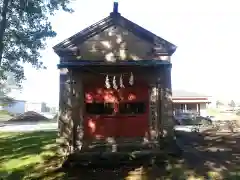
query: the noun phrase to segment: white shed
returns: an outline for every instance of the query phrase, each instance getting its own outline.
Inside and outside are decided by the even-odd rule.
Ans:
[[[42,112],[42,103],[36,102],[26,102],[25,105],[25,112],[30,111],[32,111],[40,113]]]
[[[15,100],[14,103],[10,104],[7,106],[2,107],[2,110],[5,110],[9,112],[10,113],[17,114],[21,114],[25,112],[25,107],[26,101],[22,100]]]

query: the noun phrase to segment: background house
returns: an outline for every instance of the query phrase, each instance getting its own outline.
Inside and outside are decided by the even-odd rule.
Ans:
[[[48,107],[48,105],[46,103],[42,102],[30,102],[22,100],[14,100],[11,104],[3,106],[0,107],[0,110],[5,110],[12,114],[21,114],[25,112],[32,111],[39,113],[56,113],[56,108],[52,107]]]
[[[32,102],[26,102],[25,105],[25,112],[30,111],[38,112],[38,113],[42,112],[43,107],[45,104],[46,103]]]
[[[1,110],[5,110],[12,114],[21,114],[25,112],[25,107],[26,101],[22,100],[14,100],[13,103],[3,106],[1,106]]]
[[[173,94],[172,97],[174,112],[175,114],[185,112],[190,112],[197,113],[200,115],[207,115],[207,113],[206,111],[209,104],[211,103],[210,96],[193,92],[189,92],[184,90],[173,90]]]

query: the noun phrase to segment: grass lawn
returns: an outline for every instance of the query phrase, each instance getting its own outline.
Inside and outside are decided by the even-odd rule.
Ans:
[[[7,115],[11,116],[9,112],[5,110],[0,110],[0,115]]]
[[[0,122],[4,122],[7,121],[13,117],[8,113],[8,112],[4,110],[0,110]]]
[[[212,108],[208,108],[207,110],[207,114],[210,116],[216,116],[220,115],[220,111],[215,108],[216,109]]]
[[[0,133],[0,179],[13,180],[17,180],[24,179],[22,180],[35,179],[62,179],[59,177],[63,174],[57,173],[51,173],[61,165],[60,157],[59,159],[56,155],[56,147],[55,142],[56,136],[56,132],[32,132],[30,133]]]

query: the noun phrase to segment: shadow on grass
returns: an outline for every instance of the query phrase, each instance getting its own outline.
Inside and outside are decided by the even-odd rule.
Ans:
[[[2,179],[15,179],[13,180],[21,179],[28,176],[33,173],[38,171],[43,172],[44,168],[46,169],[50,166],[50,162],[46,162],[50,157],[54,157],[56,152],[56,147],[55,143],[57,132],[30,132],[28,133],[0,133],[0,177],[5,177]],[[43,170],[38,167],[42,166]]]
[[[0,134],[0,153],[1,151],[0,174],[3,179],[13,180],[24,179],[82,179],[86,180],[95,179],[112,179],[116,180],[125,179],[144,179],[149,180],[154,179],[187,179],[191,177],[206,179],[210,177],[214,179],[239,179],[239,159],[240,155],[239,146],[240,134],[222,135],[211,134],[183,133],[179,137],[186,151],[181,159],[165,157],[165,162],[157,166],[149,167],[146,166],[145,162],[140,162],[137,164],[131,164],[127,166],[104,166],[104,164],[96,167],[85,167],[87,168],[74,167],[67,169],[61,169],[60,167],[62,162],[60,157],[56,155],[56,146],[55,144],[56,132],[36,132],[32,133],[22,133]]]
[[[240,140],[240,134],[232,133],[233,134],[199,133],[195,133],[191,132],[185,133],[182,132],[180,137],[177,139],[182,143],[182,147],[186,150],[181,158],[166,157],[165,162],[157,166],[149,167],[144,166],[145,162],[143,162],[133,166],[110,167],[80,169],[79,167],[64,170],[66,179],[80,179],[80,177],[87,180],[94,179],[104,179],[106,178],[118,180],[123,179],[144,179],[149,180],[154,179],[186,179],[190,178],[194,179],[240,179],[240,146],[239,148]]]
[[[1,163],[6,160],[12,159],[16,159],[24,156],[38,154],[42,152],[43,150],[42,148],[46,145],[55,143],[56,133],[57,132],[31,132],[29,133],[4,133],[0,134],[0,153],[1,151],[0,163]]]
[[[178,138],[188,152],[185,153],[184,159],[189,167],[197,174],[203,176],[215,176],[219,179],[240,179],[240,133],[228,133],[208,132],[198,133],[190,132],[186,133],[182,132],[180,137]]]

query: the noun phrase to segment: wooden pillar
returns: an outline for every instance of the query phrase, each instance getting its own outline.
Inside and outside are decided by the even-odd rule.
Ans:
[[[149,120],[150,136],[151,136],[151,131],[157,131],[158,116],[157,114],[158,110],[157,105],[157,91],[156,84],[153,84],[149,86]],[[151,138],[153,137],[149,137]]]
[[[161,80],[158,85],[159,86],[158,89],[158,93],[159,91],[158,95],[158,99],[159,107],[158,112],[159,118],[158,116],[159,120],[159,126],[160,124],[159,130],[161,134],[161,136],[163,135],[163,131],[164,127],[163,129],[164,121],[163,123],[164,119],[163,120],[164,116],[164,101],[163,94],[163,90],[161,86]]]
[[[79,72],[70,70],[70,75],[70,97],[69,105],[71,109],[71,116],[73,123],[73,132],[72,137],[74,149],[76,151],[81,150],[83,145],[83,122],[84,102],[84,96],[82,79],[81,75]]]
[[[173,109],[172,94],[171,75],[171,63],[167,64],[166,64],[162,67],[161,76],[162,79],[161,83],[162,91],[161,89],[162,95],[162,105],[163,107],[162,112],[163,126],[164,130],[164,135],[170,135],[170,137],[173,133],[174,122],[173,121]]]
[[[65,85],[67,78],[67,69],[60,69],[60,78],[59,82],[60,80],[59,93],[59,108],[58,121],[57,119],[58,123],[58,134],[59,138],[63,137],[64,133],[64,124],[63,117],[65,113],[66,109],[66,107],[64,101],[64,95]]]
[[[163,124],[164,119],[163,121],[164,115],[164,108],[163,91],[163,77],[161,72],[161,68],[157,73],[156,81],[157,93],[157,102],[158,108],[157,106],[158,122],[157,120],[158,124],[158,129],[159,137],[160,139],[163,135],[163,126],[164,122]]]
[[[200,115],[200,110],[199,112],[200,108],[199,110],[199,104],[197,102],[196,107],[198,115]]]
[[[85,110],[84,95],[83,78],[82,74],[83,73],[79,72],[75,75],[77,78],[76,91],[78,92],[77,95],[78,106],[77,107],[77,131],[76,129],[77,135],[77,139],[76,142],[78,151],[83,149],[84,128],[84,114]]]
[[[187,104],[184,104],[184,112],[188,111],[187,110]]]
[[[70,81],[71,83],[71,72],[67,69],[61,69],[60,72],[60,86],[59,105],[59,111],[58,122],[59,136],[57,140],[57,143],[58,141],[60,148],[62,154],[63,152],[65,156],[66,155],[70,154],[73,150],[74,143],[73,138],[73,127],[72,110],[72,91]]]
[[[75,148],[75,133],[76,119],[74,115],[75,111],[74,107],[76,102],[75,103],[74,95],[73,84],[74,86],[73,74],[72,69],[69,69],[68,72],[68,78],[67,85],[68,83],[67,94],[67,101],[68,111],[69,125],[69,129],[71,132],[70,136],[71,142],[71,152],[73,152]]]

